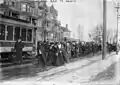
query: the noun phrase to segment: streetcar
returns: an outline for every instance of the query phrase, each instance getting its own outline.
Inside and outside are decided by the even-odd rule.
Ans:
[[[16,41],[20,36],[22,39],[23,44],[24,42],[23,55],[24,56],[28,56],[26,55],[30,54],[28,53],[33,51],[33,48],[35,44],[36,30],[37,29],[35,21],[37,18],[30,12],[20,11],[16,8],[14,6],[14,8],[10,6],[3,3],[4,4],[0,4],[0,60],[7,60],[12,61],[13,56],[15,52],[14,47]],[[29,8],[31,7],[28,4]]]

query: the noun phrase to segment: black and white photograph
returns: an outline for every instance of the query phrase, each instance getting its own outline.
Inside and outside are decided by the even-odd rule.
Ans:
[[[0,85],[120,85],[120,0],[0,0]]]

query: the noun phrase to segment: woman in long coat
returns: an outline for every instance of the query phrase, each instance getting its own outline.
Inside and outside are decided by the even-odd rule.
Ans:
[[[44,68],[45,66],[45,61],[43,57],[43,49],[42,42],[38,42],[37,51],[38,64],[39,64],[41,68]]]
[[[49,65],[53,65],[54,61],[54,50],[53,52],[54,48],[53,45],[54,47],[54,43],[51,43],[49,47],[49,51],[48,56],[49,56],[47,60],[48,61],[47,64]]]
[[[56,56],[58,49],[55,43],[52,45],[51,54],[53,60],[52,63],[52,65],[56,66],[56,64],[57,54]]]
[[[56,57],[56,65],[59,66],[63,65],[65,62],[63,57],[62,48],[62,44],[60,42],[58,45],[57,57],[56,55],[57,59]]]

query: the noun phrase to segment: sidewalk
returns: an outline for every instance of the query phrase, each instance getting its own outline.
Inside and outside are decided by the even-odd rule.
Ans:
[[[79,66],[81,67],[76,68],[77,66],[73,68],[71,66],[69,67],[70,63],[68,66],[68,70],[69,69],[68,72],[65,72],[56,76],[52,78],[48,78],[44,79],[41,81],[35,82],[38,83],[34,85],[40,85],[38,84],[43,85],[116,85],[117,81],[116,80],[112,81],[95,82],[92,82],[91,79],[95,77],[98,73],[103,72],[105,70],[120,59],[120,52],[119,55],[107,55],[108,58],[104,59],[106,60],[99,60],[96,58],[91,59],[88,61],[94,61],[94,60],[97,62],[84,62],[85,67],[83,68],[82,66],[84,65]],[[75,62],[78,66],[78,64],[80,65],[79,63]],[[100,59],[100,55],[99,58]],[[74,63],[73,65],[75,65]],[[80,69],[81,68],[83,69]]]
[[[59,67],[51,69],[51,70],[43,72],[38,73],[36,77],[29,78],[25,79],[27,78],[22,78],[10,81],[9,83],[9,81],[3,82],[3,85],[9,85],[7,84],[12,85],[17,85],[15,84],[9,84],[11,83],[18,82],[22,82],[27,84],[23,84],[21,85],[25,85],[29,84],[32,85],[32,84],[37,82],[38,83],[42,82],[43,81],[48,81],[56,78],[63,75],[68,74],[81,69],[81,70],[86,67],[91,66],[93,64],[97,64],[95,65],[99,64],[103,65],[99,67],[101,69],[97,70],[96,71],[96,72],[91,73],[93,77],[94,76],[99,72],[103,71],[104,70],[108,67],[113,63],[116,62],[118,57],[116,55],[116,59],[115,56],[112,56],[116,53],[112,53],[109,55],[108,53],[107,56],[108,58],[104,60],[101,60],[102,58],[101,54],[100,56],[94,56],[93,58],[80,60],[75,62],[69,63],[64,66]],[[81,79],[81,82],[84,82],[84,80],[88,80],[87,79],[83,79],[83,81]],[[40,85],[42,85],[41,83]],[[109,64],[106,64],[107,63]],[[102,67],[103,66],[105,67]]]
[[[114,57],[111,57],[115,54],[113,53],[109,54],[111,55],[107,54],[107,56],[108,58],[104,60],[102,60],[102,56],[101,55],[99,56],[95,56],[89,59],[79,60],[73,63],[65,64],[67,65],[59,67],[59,69],[56,69],[57,71],[58,72],[64,69],[66,71],[61,74],[63,75],[67,73],[69,73],[75,71],[79,69],[83,69],[84,67],[89,66],[95,63],[98,64],[106,64],[102,66],[104,66],[104,70],[105,69],[113,63],[116,62],[118,57],[117,56],[115,60]],[[56,73],[56,72],[55,69],[50,69],[52,70],[48,71],[48,75],[46,76],[50,76],[50,73],[51,75]],[[47,74],[45,73],[46,74],[42,73],[39,75],[43,74],[44,76]],[[46,78],[44,77],[43,79],[42,77],[42,80]],[[108,65],[107,63],[108,61]],[[59,75],[61,75],[60,73]]]

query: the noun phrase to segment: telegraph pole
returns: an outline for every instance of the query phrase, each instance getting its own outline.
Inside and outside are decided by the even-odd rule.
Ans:
[[[80,23],[78,26],[78,31],[79,41],[81,41],[81,37],[80,34],[81,36],[80,27]]]
[[[102,59],[105,59],[106,55],[106,7],[107,9],[106,4],[106,0],[103,0],[103,44],[102,55]]]
[[[119,7],[120,9],[119,5],[119,1],[118,0],[117,7],[115,7],[117,10],[117,24],[116,37],[116,46],[117,50],[116,48],[116,53],[118,56],[118,29],[119,25],[118,27],[119,23]]]

